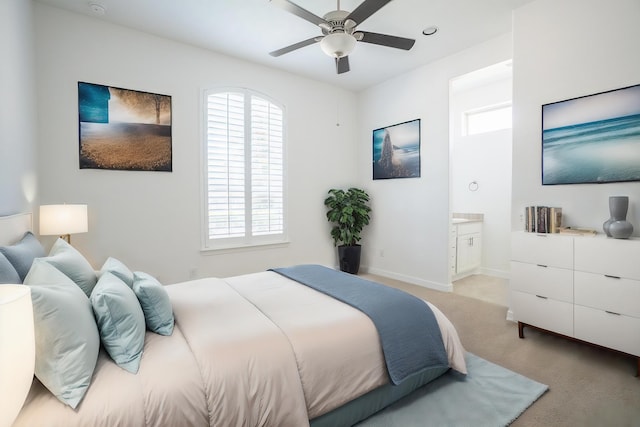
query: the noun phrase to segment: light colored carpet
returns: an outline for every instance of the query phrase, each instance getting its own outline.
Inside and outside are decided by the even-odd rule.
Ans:
[[[449,372],[387,408],[356,425],[360,427],[457,426],[492,427],[507,426],[544,393],[549,388],[544,385],[471,354],[467,353],[466,358],[468,374],[464,376],[454,371]]]
[[[441,292],[378,276],[364,275],[364,277],[402,289],[435,304],[454,323],[466,350],[482,358],[549,386],[549,390],[513,423],[513,427],[567,426],[594,427],[608,426],[623,427],[640,427],[640,378],[636,377],[636,358],[573,341],[528,328],[525,329],[525,339],[518,339],[517,324],[506,320],[507,307],[488,303],[453,293]]]
[[[471,275],[453,282],[453,292],[457,294],[504,306],[508,308],[508,280],[503,278],[477,274],[478,275]]]

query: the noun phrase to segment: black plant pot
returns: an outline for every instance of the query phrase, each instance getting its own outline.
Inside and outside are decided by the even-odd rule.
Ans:
[[[338,247],[338,251],[340,270],[352,274],[357,274],[359,270],[361,254],[361,245],[349,246],[344,245]]]

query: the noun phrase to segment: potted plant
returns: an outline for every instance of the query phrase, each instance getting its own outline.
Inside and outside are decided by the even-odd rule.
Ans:
[[[332,225],[331,234],[335,244],[338,248],[340,270],[353,274],[357,274],[359,269],[361,251],[361,247],[358,243],[361,238],[360,234],[365,225],[369,224],[371,209],[368,204],[369,196],[364,190],[356,188],[350,188],[345,191],[341,189],[332,189],[328,191],[329,196],[325,199],[324,203],[328,210],[326,214],[327,218]]]

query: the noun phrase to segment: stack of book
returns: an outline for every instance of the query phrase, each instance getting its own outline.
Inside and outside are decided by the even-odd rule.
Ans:
[[[544,233],[559,233],[562,222],[562,208],[557,207],[539,206],[529,206],[525,208],[525,229],[527,232]]]

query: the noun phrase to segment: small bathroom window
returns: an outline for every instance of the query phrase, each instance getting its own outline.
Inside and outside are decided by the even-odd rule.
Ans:
[[[507,129],[512,128],[512,106],[510,102],[480,108],[464,112],[463,128],[463,135],[467,136]]]

